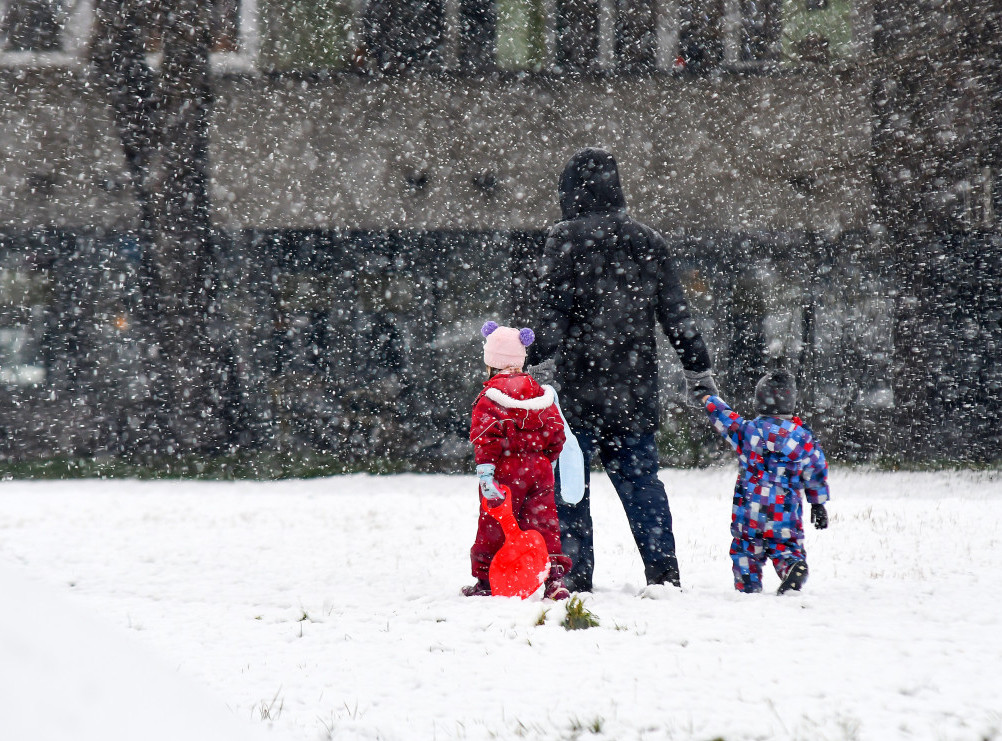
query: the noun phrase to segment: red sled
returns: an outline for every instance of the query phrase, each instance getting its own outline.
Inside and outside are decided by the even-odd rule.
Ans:
[[[484,509],[496,519],[504,532],[505,542],[491,560],[488,576],[492,595],[525,599],[536,592],[544,583],[549,571],[549,558],[543,535],[533,530],[525,531],[520,529],[512,511],[511,493],[507,486],[498,485],[505,497],[495,505],[489,500],[482,498]]]

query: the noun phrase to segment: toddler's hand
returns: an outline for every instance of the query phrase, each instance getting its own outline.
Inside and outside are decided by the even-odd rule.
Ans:
[[[488,500],[496,500],[505,498],[503,494],[497,486],[494,480],[495,465],[491,464],[479,464],[476,469],[480,484],[481,495]]]
[[[811,521],[815,528],[819,530],[827,529],[828,525],[828,517],[826,509],[823,504],[811,504]]]

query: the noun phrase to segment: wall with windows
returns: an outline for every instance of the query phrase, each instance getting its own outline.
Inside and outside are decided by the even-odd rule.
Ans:
[[[869,0],[523,0],[296,0],[292,2],[260,0],[262,68],[324,70],[367,67],[388,71],[411,67],[463,70],[591,71],[616,69],[632,72],[670,70],[704,75],[714,69],[787,68],[812,64],[852,64],[869,46]]]
[[[79,69],[85,67],[95,23],[95,6],[100,0],[0,0],[0,68],[29,69]],[[219,71],[256,69],[259,59],[258,0],[210,0],[212,7],[212,28],[214,65]],[[123,0],[118,7],[128,12],[155,65],[160,51],[161,29],[170,3],[166,0]]]
[[[397,0],[215,0],[213,64],[217,71],[211,158],[215,220],[225,229],[307,227],[470,229],[535,229],[555,219],[555,181],[565,159],[580,145],[606,145],[620,158],[631,208],[663,228],[764,230],[813,229],[836,233],[865,225],[869,196],[869,86],[863,75],[835,64],[852,58],[861,35],[860,9],[848,0],[748,0],[572,3],[549,0],[455,0],[420,3]],[[0,224],[16,227],[63,226],[128,227],[137,210],[109,112],[87,65],[85,50],[93,19],[93,0],[0,0],[0,138],[5,154],[0,173]],[[157,64],[164,3],[145,1],[143,33],[151,64]]]
[[[532,77],[481,81],[426,77],[373,78],[348,74],[324,80],[264,76],[220,78],[214,112],[210,169],[213,174],[212,203],[217,224],[227,229],[307,227],[481,229],[537,229],[557,219],[556,181],[566,159],[578,147],[597,144],[610,148],[620,161],[630,208],[661,228],[765,230],[812,229],[835,233],[865,226],[869,202],[869,123],[865,84],[827,74],[803,76],[654,77],[609,79]],[[0,173],[0,225],[19,228],[88,226],[127,229],[138,213],[108,107],[77,73],[65,71],[18,73],[0,74],[0,139],[5,151]]]
[[[894,352],[924,346],[932,383],[919,389],[948,439],[910,441],[910,450],[938,456],[998,457],[998,352],[998,265],[999,172],[990,75],[971,72],[952,36],[912,74],[908,65],[928,43],[924,28],[953,28],[916,5],[907,24],[890,14],[879,27],[908,37],[870,64],[868,0],[371,0],[217,0],[213,67],[218,71],[211,146],[212,206],[220,237],[221,337],[229,336],[228,414],[235,438],[367,452],[388,443],[369,422],[391,412],[404,422],[396,438],[425,439],[425,423],[442,433],[442,458],[466,453],[460,421],[475,381],[476,326],[488,316],[509,310],[507,297],[477,279],[482,265],[504,276],[530,265],[544,228],[557,218],[557,174],[574,148],[598,143],[616,152],[633,212],[666,231],[680,257],[686,285],[730,389],[755,377],[765,356],[797,356],[816,423],[842,456],[863,458],[885,454]],[[128,234],[138,215],[110,112],[86,66],[92,0],[0,0],[0,411],[9,422],[0,454],[115,451],[129,447],[133,403],[145,396],[136,362],[143,349],[128,320],[135,297],[136,248]],[[434,415],[419,405],[427,397],[408,365],[421,346],[437,353],[449,391]],[[874,201],[906,225],[956,231],[881,251]],[[991,61],[978,44],[997,43],[986,24],[985,37],[963,36],[964,54]],[[151,65],[158,63],[157,14],[145,36]],[[665,374],[665,399],[679,399],[678,373]],[[922,271],[892,270],[911,251]],[[915,312],[914,318],[891,325],[891,308]],[[931,291],[899,298],[909,280]],[[681,441],[690,433],[665,429]]]
[[[869,196],[869,135],[865,85],[828,75],[786,77],[736,75],[718,78],[526,78],[473,80],[397,77],[378,80],[348,77],[319,82],[262,79],[233,81],[217,101],[214,156],[215,206],[218,222],[226,227],[347,226],[362,228],[538,228],[557,219],[556,182],[565,161],[576,148],[596,144],[610,148],[620,161],[629,204],[637,214],[666,229],[815,229],[836,232],[865,225]]]
[[[333,70],[363,67],[431,67],[466,70],[624,69],[632,72],[659,69],[704,73],[713,69],[845,63],[861,57],[870,44],[870,0],[597,0],[588,3],[565,0],[264,0],[212,0],[214,49],[219,67],[268,70]],[[0,0],[0,66],[79,66],[93,27],[95,0]],[[135,19],[151,53],[157,53],[162,22],[169,4],[162,0],[124,0],[136,7]]]

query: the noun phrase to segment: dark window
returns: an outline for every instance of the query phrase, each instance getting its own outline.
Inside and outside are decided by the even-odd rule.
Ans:
[[[370,61],[378,72],[393,73],[413,68],[442,68],[444,64],[445,13],[444,0],[370,0],[365,12],[365,43]]]
[[[679,67],[688,74],[704,74],[719,66],[723,60],[724,50],[724,5],[723,0],[683,0],[680,6],[679,31]]]
[[[262,64],[275,70],[343,69],[362,62],[364,58],[364,45],[359,33],[362,10],[357,10],[354,0],[298,0],[292,3],[285,0],[259,0],[262,23]]]
[[[782,0],[740,0],[741,19],[740,32],[740,52],[739,57],[741,61],[772,61],[778,56],[782,24]],[[823,0],[809,0],[813,2],[820,2]]]
[[[5,42],[2,50],[14,52],[57,52],[63,50],[62,35],[68,8],[64,7],[67,3],[56,0],[12,0],[7,3],[0,26]]]
[[[615,32],[616,56],[618,67],[625,71],[647,71],[655,68],[657,55],[657,23],[659,4],[656,0],[618,0],[616,5],[617,19]]]
[[[217,53],[241,51],[241,0],[210,0],[213,7],[212,18],[212,51]],[[146,48],[149,53],[161,52],[163,28],[171,3],[167,0],[146,0],[143,16]]]

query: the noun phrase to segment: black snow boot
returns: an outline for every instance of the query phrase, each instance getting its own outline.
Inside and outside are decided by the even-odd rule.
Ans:
[[[666,557],[663,569],[657,577],[649,581],[649,584],[665,584],[680,588],[680,575],[678,562],[676,556],[673,554]]]
[[[802,561],[796,561],[791,566],[788,572],[777,591],[777,594],[781,595],[791,589],[797,591],[801,590],[807,579],[808,575],[808,568],[806,562]]]

